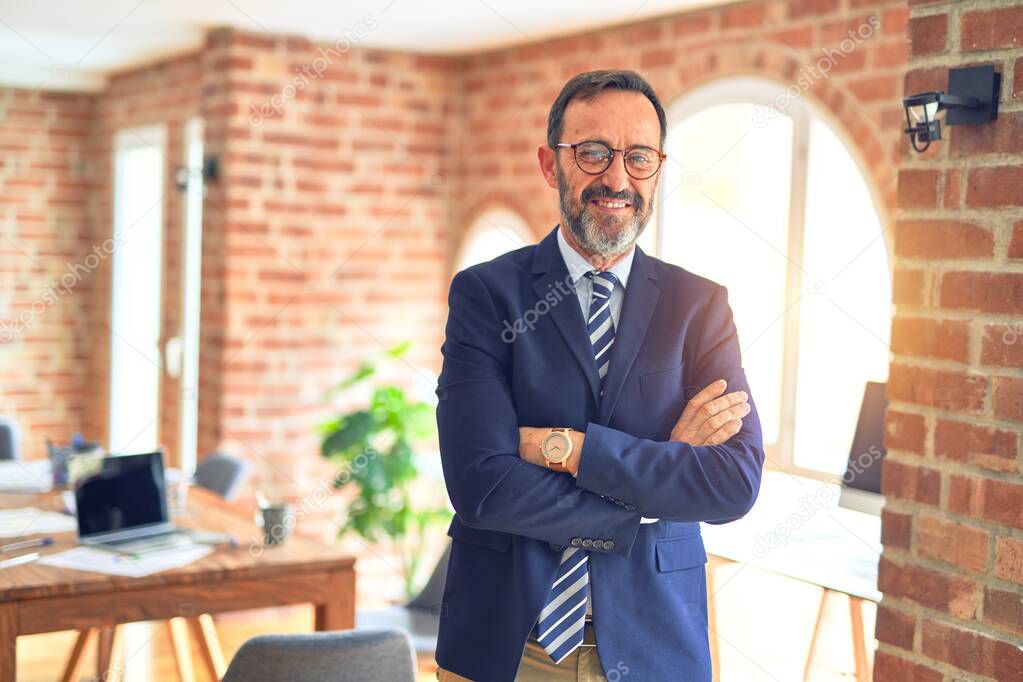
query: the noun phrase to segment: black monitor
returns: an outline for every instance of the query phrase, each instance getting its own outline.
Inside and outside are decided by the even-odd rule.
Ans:
[[[882,463],[885,455],[884,436],[884,421],[887,405],[886,384],[877,382],[867,382],[845,472],[842,478],[842,493],[840,505],[873,513],[879,513],[883,498],[881,498],[881,477]]]
[[[97,456],[87,455],[74,458],[70,464],[70,476],[75,495],[79,538],[82,544],[105,543],[144,537],[173,530],[168,511],[162,451],[149,453],[109,456]]]

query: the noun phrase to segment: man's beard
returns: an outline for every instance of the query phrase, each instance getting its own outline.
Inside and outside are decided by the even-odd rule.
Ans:
[[[572,234],[577,244],[588,254],[605,258],[617,256],[627,251],[639,237],[649,220],[654,194],[650,196],[650,205],[645,204],[640,196],[627,190],[615,193],[603,186],[589,187],[581,193],[579,206],[573,206],[571,191],[559,166],[557,174],[562,221]],[[599,198],[627,201],[633,210],[632,216],[624,219],[615,216],[597,214],[589,202]]]

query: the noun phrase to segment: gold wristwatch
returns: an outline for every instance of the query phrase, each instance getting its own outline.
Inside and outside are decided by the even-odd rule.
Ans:
[[[549,469],[561,472],[569,472],[565,464],[572,453],[573,447],[573,442],[570,435],[572,430],[568,428],[553,429],[541,440],[541,452]]]

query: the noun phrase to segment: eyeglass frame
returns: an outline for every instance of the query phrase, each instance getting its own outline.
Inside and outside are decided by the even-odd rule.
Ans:
[[[566,143],[558,143],[553,146],[557,148],[567,148],[573,150],[573,158],[581,171],[592,176],[600,175],[607,171],[614,162],[616,153],[621,153],[623,160],[623,165],[627,174],[634,179],[639,180],[649,179],[657,175],[668,155],[652,147],[645,145],[634,145],[621,149],[612,147],[603,141],[591,139],[572,144]],[[590,172],[583,168],[577,157],[576,148],[584,144],[594,143],[602,145],[611,152],[607,165],[600,172]],[[628,151],[636,149],[648,149],[657,154],[659,161],[657,168],[649,175],[645,177],[637,177],[630,172],[628,165],[625,161]]]

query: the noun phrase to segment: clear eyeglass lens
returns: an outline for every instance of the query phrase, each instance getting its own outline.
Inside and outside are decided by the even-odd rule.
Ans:
[[[600,143],[585,143],[580,145],[576,149],[576,157],[577,161],[584,170],[600,172],[606,168],[609,164],[612,152],[610,148]]]
[[[659,158],[654,150],[646,148],[629,150],[626,160],[626,164],[632,172],[638,175],[644,175],[651,174],[657,167],[659,162]]]

